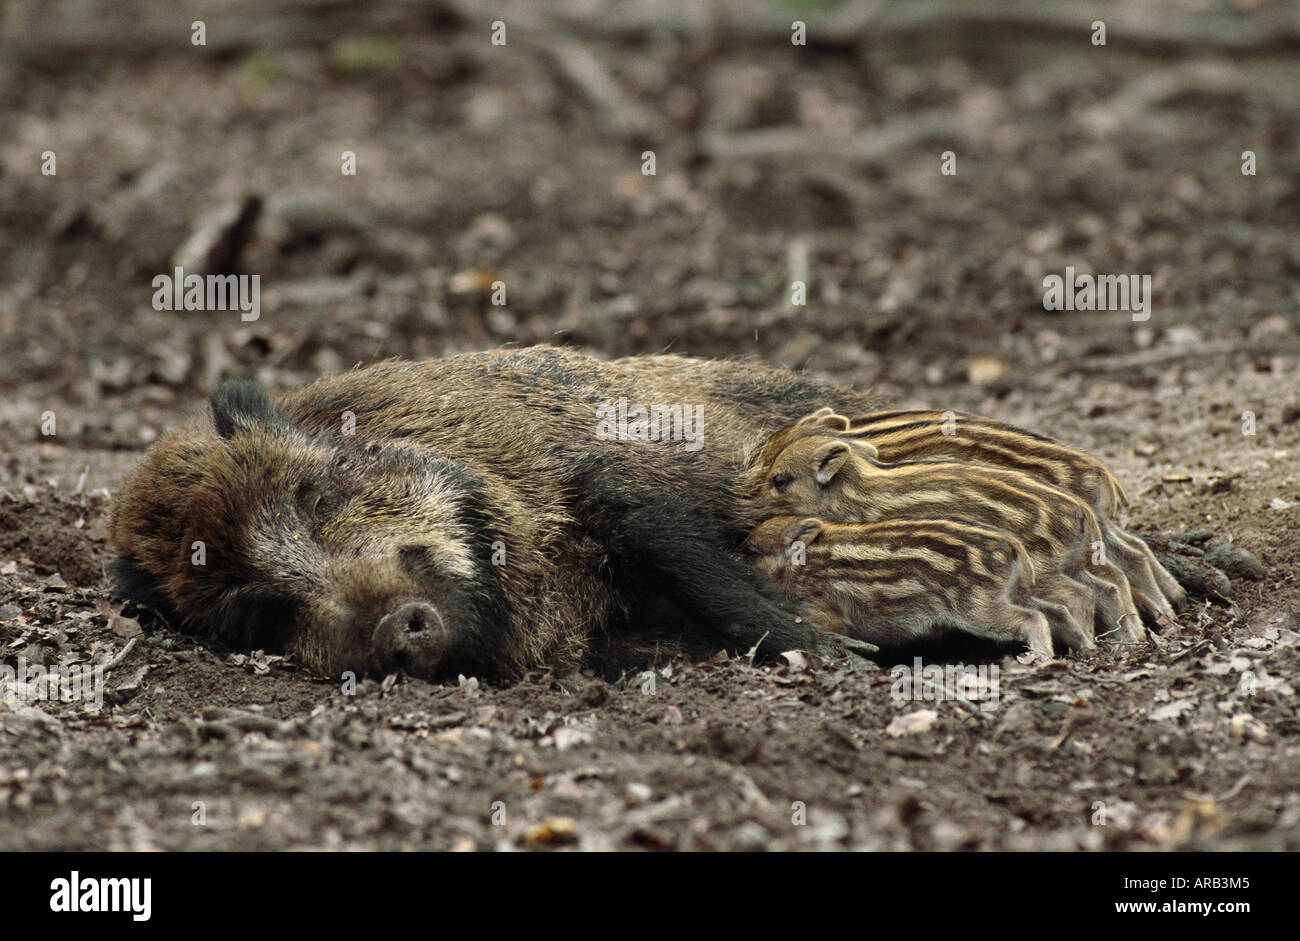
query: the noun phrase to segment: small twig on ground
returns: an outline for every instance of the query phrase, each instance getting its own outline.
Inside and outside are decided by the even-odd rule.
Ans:
[[[1245,774],[1226,792],[1217,799],[1217,803],[1225,803],[1230,801],[1239,795],[1252,781],[1251,775]]]
[[[924,678],[920,678],[919,683],[933,691],[961,704],[974,715],[983,721],[992,721],[992,716],[960,693],[946,686]]]
[[[105,673],[110,671],[121,664],[136,646],[137,638],[131,638],[125,645],[120,652],[101,666]]]

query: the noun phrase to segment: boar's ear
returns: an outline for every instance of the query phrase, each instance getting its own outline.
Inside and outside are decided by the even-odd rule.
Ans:
[[[214,388],[210,396],[213,418],[218,433],[224,438],[231,438],[236,431],[247,430],[260,426],[281,429],[293,428],[292,422],[284,412],[272,402],[265,388],[259,383],[249,380],[228,380],[220,383]]]
[[[819,486],[826,486],[831,481],[848,459],[850,455],[850,449],[846,444],[840,441],[832,441],[817,448],[812,457],[812,470],[814,479]]]

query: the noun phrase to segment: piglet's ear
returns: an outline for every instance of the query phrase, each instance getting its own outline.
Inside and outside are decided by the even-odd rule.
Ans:
[[[787,527],[783,535],[787,546],[799,541],[806,546],[815,540],[823,529],[823,524],[820,519],[809,517],[800,520]]]
[[[850,448],[844,442],[834,441],[819,447],[813,454],[811,470],[817,484],[824,487],[831,481],[849,459],[850,455]]]
[[[849,420],[845,417],[836,413],[830,407],[825,407],[799,420],[798,426],[807,431],[822,431],[843,432],[848,430],[850,426]]]
[[[220,383],[213,389],[210,398],[215,427],[223,438],[230,438],[239,432],[261,427],[273,429],[291,429],[294,425],[287,415],[271,401],[266,389],[260,383],[250,380],[228,380]]]

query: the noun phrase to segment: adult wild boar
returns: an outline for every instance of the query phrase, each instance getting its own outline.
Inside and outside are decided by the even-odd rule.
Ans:
[[[430,362],[389,361],[327,378],[274,399],[258,384],[236,380],[213,389],[210,413],[159,439],[124,483],[111,510],[110,534],[121,555],[115,573],[124,596],[154,607],[185,631],[236,647],[288,651],[319,673],[404,671],[427,679],[460,673],[510,679],[538,665],[577,665],[610,648],[611,638],[676,636],[699,649],[761,645],[765,654],[843,642],[813,629],[800,611],[764,590],[740,547],[746,534],[737,504],[737,481],[748,453],[770,433],[823,405],[857,415],[872,407],[866,396],[763,365],[660,355],[602,361],[562,348],[539,347],[465,354]]]

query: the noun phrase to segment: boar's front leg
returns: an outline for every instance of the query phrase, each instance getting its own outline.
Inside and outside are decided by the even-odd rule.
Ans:
[[[657,587],[683,608],[695,614],[715,634],[741,649],[758,648],[759,654],[768,658],[790,650],[810,650],[829,657],[877,652],[875,646],[819,631],[798,611],[763,594],[756,573],[740,555],[729,548],[722,537],[722,526],[699,507],[683,503],[677,498],[654,498],[622,514],[610,546],[618,565],[639,581]]]

